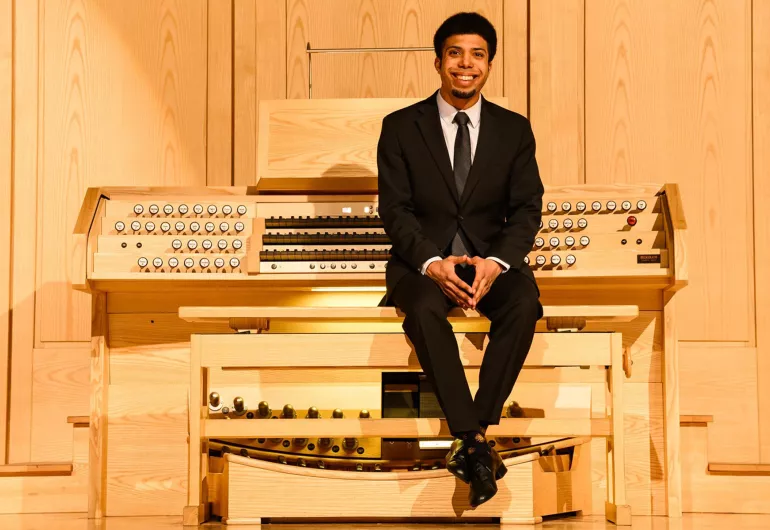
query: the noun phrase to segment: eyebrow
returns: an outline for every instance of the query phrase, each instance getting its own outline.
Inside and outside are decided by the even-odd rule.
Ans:
[[[463,48],[459,46],[455,45],[453,45],[447,47],[447,50],[454,49],[462,50]],[[477,48],[471,48],[471,50],[476,51],[482,51],[486,52],[487,51],[485,48],[479,47],[475,47]]]

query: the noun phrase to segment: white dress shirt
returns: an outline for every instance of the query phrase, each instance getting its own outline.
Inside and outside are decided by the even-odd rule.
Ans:
[[[451,164],[454,168],[454,149],[456,136],[459,125],[453,122],[455,115],[460,111],[445,101],[439,92],[437,95],[437,101],[441,125]],[[471,150],[471,164],[474,159],[480,128],[481,109],[482,97],[475,104],[463,111],[469,118],[469,127]],[[430,263],[443,259],[438,256],[431,257],[421,266],[421,273],[424,275]],[[503,272],[507,272],[510,267],[507,263],[497,258],[489,256],[488,259],[494,260],[502,266]]]

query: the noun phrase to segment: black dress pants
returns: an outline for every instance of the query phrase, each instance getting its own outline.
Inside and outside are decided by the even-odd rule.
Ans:
[[[392,301],[405,315],[403,329],[413,345],[422,368],[432,385],[453,437],[464,431],[479,430],[481,421],[489,425],[498,425],[503,407],[512,390],[532,343],[536,323],[542,315],[538,289],[531,280],[514,269],[499,275],[476,308],[491,321],[488,343],[480,370],[478,390],[474,398],[471,394],[460,358],[458,345],[446,315],[455,306],[434,281],[416,271],[403,277],[393,289]],[[472,286],[476,268],[456,266],[457,275]]]

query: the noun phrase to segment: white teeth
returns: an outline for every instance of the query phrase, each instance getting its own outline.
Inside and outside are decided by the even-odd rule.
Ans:
[[[458,76],[459,79],[469,81],[473,79],[473,76],[460,76],[462,75]]]

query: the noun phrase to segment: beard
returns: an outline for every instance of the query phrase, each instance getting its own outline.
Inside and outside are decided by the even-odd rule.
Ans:
[[[475,88],[467,91],[463,91],[456,88],[452,88],[451,92],[454,97],[461,99],[470,99],[475,96],[476,92]]]

